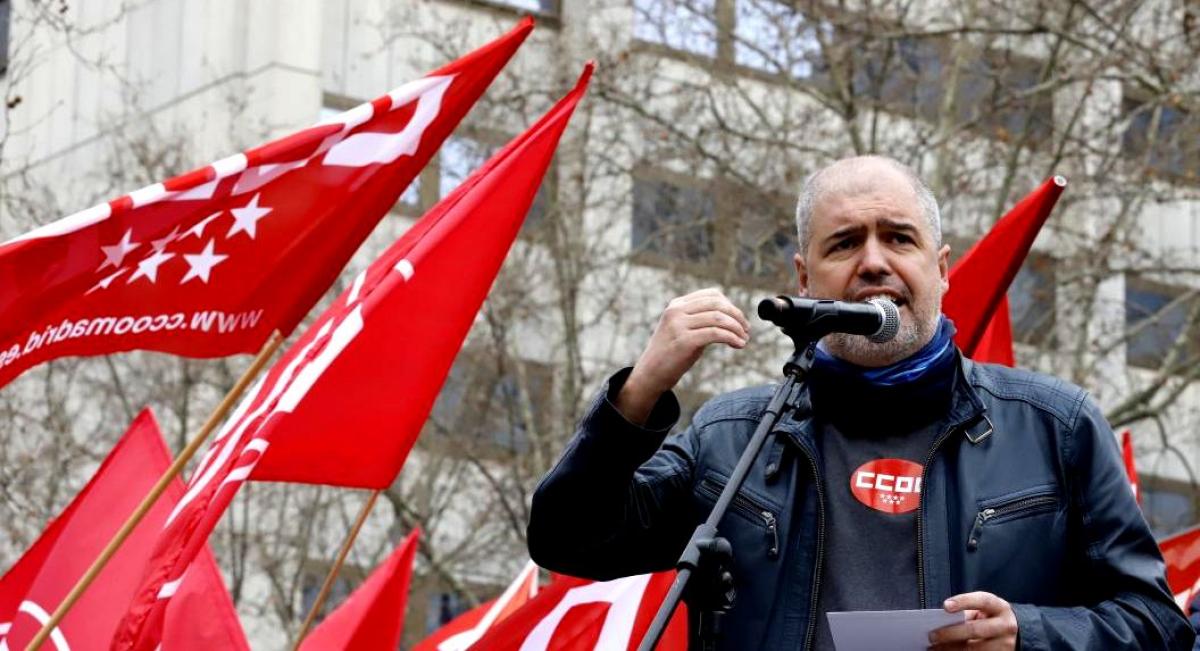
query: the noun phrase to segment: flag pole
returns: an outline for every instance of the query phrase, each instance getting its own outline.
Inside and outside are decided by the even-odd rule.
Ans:
[[[371,494],[361,509],[353,526],[344,541],[333,564],[326,577],[320,591],[306,616],[293,647],[293,651],[297,651],[315,620],[330,592],[334,582],[358,534],[381,492],[380,488],[376,489]]]
[[[101,553],[83,575],[25,649],[25,651],[35,651],[41,646],[103,569],[173,480],[178,476],[218,424],[222,421],[250,383],[267,363],[283,341],[282,335],[277,329],[271,335],[251,364],[215,409],[197,434],[178,455],[170,466],[109,542]]]

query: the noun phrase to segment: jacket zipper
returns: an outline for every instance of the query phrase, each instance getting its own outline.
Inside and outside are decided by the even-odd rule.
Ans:
[[[805,650],[812,649],[815,635],[820,583],[822,567],[825,531],[825,514],[823,485],[821,481],[817,464],[814,457],[800,445],[810,464],[817,489],[818,503],[818,522],[816,559],[813,576],[808,624],[804,647]]]
[[[923,609],[927,608],[926,601],[927,601],[924,571],[923,541],[924,533],[924,496],[927,492],[928,486],[928,469],[934,458],[939,447],[950,435],[971,419],[967,419],[958,422],[949,427],[933,444],[922,468],[921,490],[919,497],[917,520],[917,551],[920,607]]]
[[[1057,504],[1057,497],[1050,495],[1033,496],[979,511],[970,533],[967,545],[968,550],[973,551],[977,549],[984,524],[996,517],[1027,510],[1032,511],[1041,510],[1046,506]]]
[[[739,492],[734,497],[732,504],[736,510],[740,511],[752,520],[761,520],[766,529],[769,537],[768,556],[773,559],[777,557],[779,552],[778,523],[776,515],[768,509]],[[701,481],[700,486],[703,491],[713,497],[718,497],[721,491],[715,481],[706,477]]]

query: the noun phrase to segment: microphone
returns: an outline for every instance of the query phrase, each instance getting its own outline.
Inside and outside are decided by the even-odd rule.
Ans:
[[[779,296],[760,301],[758,308],[758,316],[786,330],[801,330],[815,339],[833,332],[863,335],[873,342],[882,343],[890,341],[896,337],[900,324],[898,308],[892,301],[882,298],[875,298],[865,302],[853,302],[785,296]]]

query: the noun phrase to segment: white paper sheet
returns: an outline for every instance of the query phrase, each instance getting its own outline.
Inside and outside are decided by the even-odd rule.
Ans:
[[[833,612],[827,613],[834,643],[837,651],[874,651],[884,649],[892,651],[923,651],[929,647],[929,633],[937,628],[965,621],[965,613],[950,614],[940,609],[920,610],[868,611]]]

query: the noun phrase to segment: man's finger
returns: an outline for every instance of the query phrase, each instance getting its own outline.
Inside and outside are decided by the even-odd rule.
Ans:
[[[743,339],[748,339],[749,332],[741,323],[731,316],[721,311],[712,310],[686,316],[684,322],[689,329],[698,329],[708,327],[721,327],[733,332]]]
[[[1008,622],[1004,619],[999,617],[983,618],[946,626],[932,631],[929,637],[931,644],[937,645],[974,640],[983,640],[1002,637],[1010,634]]]
[[[954,613],[969,609],[973,609],[983,611],[985,615],[992,616],[1010,609],[1010,604],[994,594],[987,592],[978,591],[956,595],[944,601],[944,608],[947,612]]]
[[[724,343],[738,349],[744,348],[747,343],[745,339],[727,329],[718,327],[709,327],[705,328],[692,330],[687,333],[687,337],[692,345],[698,348],[714,343]]]
[[[736,320],[748,331],[750,330],[750,323],[741,310],[735,306],[725,296],[706,296],[682,302],[677,306],[685,314],[695,314],[710,311],[719,311],[729,315]]]
[[[707,288],[701,289],[679,297],[674,300],[681,303],[688,302],[701,298],[715,296],[725,297],[719,288],[715,287],[709,287]]]

